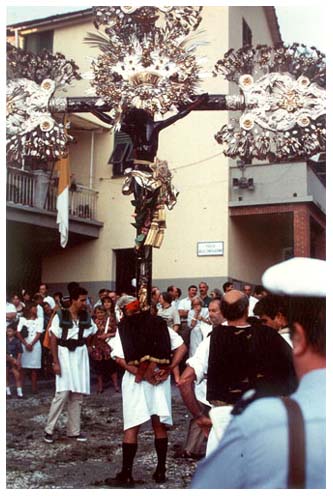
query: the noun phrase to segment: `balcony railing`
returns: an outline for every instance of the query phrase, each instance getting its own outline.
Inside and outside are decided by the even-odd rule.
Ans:
[[[43,198],[41,195],[41,189],[40,178],[34,172],[21,170],[16,168],[7,167],[7,202],[20,205],[40,208],[52,212],[56,212],[57,186],[55,179],[44,179],[45,194]],[[69,191],[69,214],[75,217],[92,220],[96,220],[96,212],[98,191],[86,187],[81,185],[76,185],[76,191]]]

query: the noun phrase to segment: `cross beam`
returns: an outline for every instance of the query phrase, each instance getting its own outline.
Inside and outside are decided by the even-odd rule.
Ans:
[[[49,106],[50,112],[67,112],[71,113],[76,112],[90,112],[93,110],[97,110],[105,112],[111,111],[112,105],[105,103],[101,105],[97,103],[101,101],[101,97],[54,97],[50,99]],[[208,111],[216,111],[241,110],[245,109],[245,103],[242,95],[229,95],[213,94],[208,96],[208,101],[197,106],[193,111],[197,110]]]

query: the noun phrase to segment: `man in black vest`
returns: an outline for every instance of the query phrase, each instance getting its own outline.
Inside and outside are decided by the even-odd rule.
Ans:
[[[67,425],[67,436],[78,441],[86,441],[86,437],[81,433],[80,426],[81,407],[84,394],[90,394],[90,379],[89,360],[86,342],[88,336],[97,332],[97,327],[86,310],[86,301],[88,292],[83,288],[77,287],[72,290],[70,297],[71,303],[69,309],[59,309],[53,318],[50,328],[51,349],[53,360],[53,370],[56,376],[56,393],[52,402],[45,431],[44,441],[48,443],[54,443],[53,435],[54,427],[66,403],[67,405],[68,418]]]
[[[138,437],[141,425],[150,420],[154,433],[154,441],[157,457],[157,465],[153,477],[156,483],[163,483],[166,479],[166,461],[168,444],[167,425],[172,425],[171,394],[170,372],[177,366],[186,352],[186,348],[181,337],[172,329],[167,327],[165,320],[160,317],[151,314],[149,310],[142,312],[138,299],[124,294],[117,302],[123,313],[123,317],[119,323],[118,331],[112,342],[112,357],[125,371],[122,382],[124,433],[122,447],[122,469],[116,476],[105,480],[106,485],[113,487],[134,487],[135,482],[132,476],[133,465],[138,445]]]
[[[260,396],[285,395],[292,393],[298,385],[292,361],[292,355],[290,347],[276,331],[269,327],[258,324],[252,326],[247,322],[249,302],[248,297],[238,290],[231,290],[225,294],[221,302],[221,310],[228,323],[214,327],[211,334],[206,338],[190,361],[192,366],[187,367],[181,377],[178,385],[184,402],[200,427],[208,436],[212,424],[210,419],[203,413],[193,391],[193,382],[202,380],[207,375],[207,400],[214,406],[222,406],[226,415],[222,419],[225,428],[230,418],[230,413],[233,406],[247,390],[255,389]],[[218,440],[212,430],[208,440],[206,454],[210,453],[216,446]]]

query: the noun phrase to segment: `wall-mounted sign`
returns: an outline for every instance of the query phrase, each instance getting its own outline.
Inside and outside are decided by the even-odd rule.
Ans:
[[[219,256],[224,255],[224,242],[222,241],[217,241],[215,242],[198,242],[197,245],[197,255],[200,256]]]

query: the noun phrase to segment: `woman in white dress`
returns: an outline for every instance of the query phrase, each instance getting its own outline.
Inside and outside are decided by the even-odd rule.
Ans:
[[[43,331],[43,321],[37,317],[37,305],[33,303],[26,305],[23,311],[23,315],[19,320],[17,332],[17,335],[23,345],[23,352],[21,361],[22,369],[22,384],[23,382],[23,375],[26,370],[30,370],[31,374],[32,393],[37,393],[37,373],[40,368],[41,370],[41,358],[42,352],[40,340],[40,337]]]
[[[187,324],[191,330],[190,335],[190,340],[189,357],[193,356],[198,346],[203,339],[204,335],[201,329],[201,323],[209,324],[209,313],[208,308],[203,307],[204,303],[202,299],[198,296],[195,296],[191,302],[191,309],[188,314]]]

